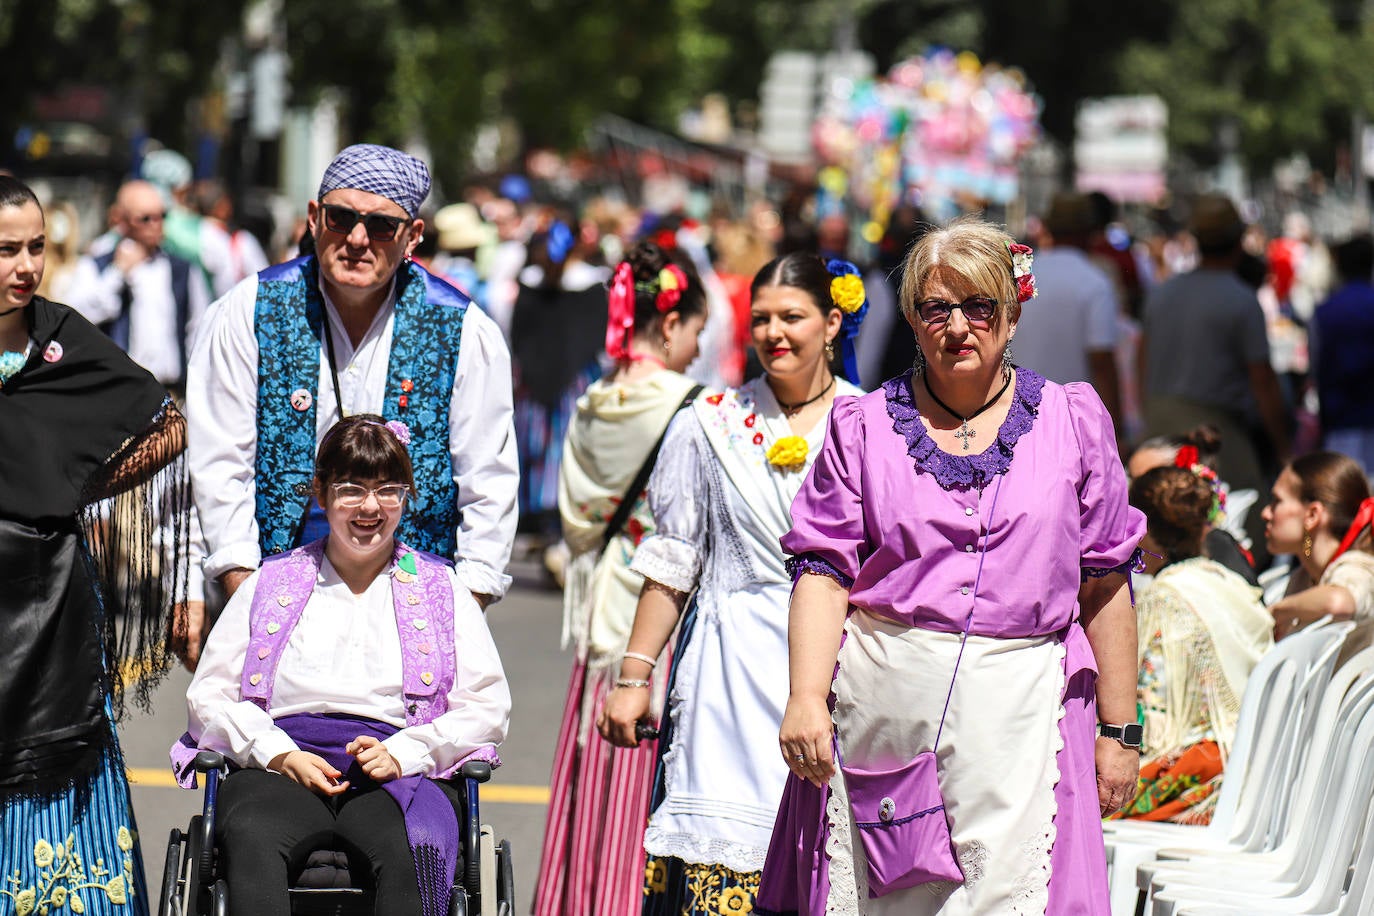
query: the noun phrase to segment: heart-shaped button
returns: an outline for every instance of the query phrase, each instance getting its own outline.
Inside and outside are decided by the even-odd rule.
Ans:
[[[277,633],[280,629],[280,624],[276,622],[269,622],[266,627],[266,631],[269,635]]]
[[[412,605],[418,605],[421,600],[419,596],[412,593],[412,594],[407,595],[406,600],[408,604]]]
[[[292,599],[289,595],[284,594],[277,597],[277,601],[280,606],[286,607],[290,604]]]
[[[427,621],[421,618],[413,619],[413,626],[418,630],[424,630],[427,625]]]
[[[267,647],[263,647],[258,650],[258,658],[261,660],[265,659],[270,653],[270,649]]]
[[[422,682],[426,685],[431,685],[434,679],[434,675],[430,672],[425,672],[421,674],[421,678]]]
[[[254,673],[249,679],[250,684],[254,686],[258,685],[262,679],[262,673]]]
[[[418,646],[418,651],[422,654],[428,655],[432,651],[432,647],[427,643],[423,643]]]

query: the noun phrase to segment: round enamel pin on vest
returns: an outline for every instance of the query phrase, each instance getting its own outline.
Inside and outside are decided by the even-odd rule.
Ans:
[[[64,354],[64,350],[61,344],[56,341],[51,341],[44,350],[43,355],[43,360],[49,363],[54,363],[60,360]]]
[[[313,398],[310,392],[303,388],[295,390],[290,396],[290,402],[292,407],[296,410],[302,412],[309,409],[313,402]]]

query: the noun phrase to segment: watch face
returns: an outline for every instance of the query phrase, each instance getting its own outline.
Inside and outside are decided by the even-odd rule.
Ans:
[[[1121,740],[1123,744],[1132,747],[1140,747],[1143,743],[1143,726],[1138,723],[1129,723],[1123,726]]]

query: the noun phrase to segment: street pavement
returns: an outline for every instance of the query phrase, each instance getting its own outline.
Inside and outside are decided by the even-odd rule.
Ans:
[[[494,827],[498,838],[509,838],[513,853],[517,914],[529,913],[543,833],[550,769],[572,657],[558,649],[561,629],[561,594],[542,587],[534,564],[512,564],[516,582],[507,597],[490,610],[488,618],[510,684],[513,706],[508,739],[500,750],[503,763],[483,790],[483,820]],[[169,832],[173,826],[184,830],[191,816],[199,811],[202,794],[176,788],[169,773],[167,751],[172,742],[186,730],[184,694],[191,676],[178,667],[157,690],[151,713],[132,716],[121,727],[121,742],[133,783],[133,799],[154,914]]]

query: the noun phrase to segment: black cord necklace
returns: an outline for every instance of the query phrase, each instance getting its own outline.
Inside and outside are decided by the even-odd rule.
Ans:
[[[985,412],[998,401],[1007,390],[1013,378],[1009,372],[1003,385],[992,398],[976,410],[966,416],[962,415],[950,407],[935,394],[929,384],[928,373],[922,373],[922,380],[928,393],[938,406],[957,419],[961,421],[961,428],[953,434],[963,442],[963,451],[969,451],[969,439],[976,437],[976,431],[969,428],[969,422]]]
[[[781,399],[777,399],[780,406],[786,416],[791,416],[795,414],[805,407],[823,398],[835,386],[835,378],[833,374],[828,384],[816,395],[804,401],[794,404],[788,404],[781,401]]]

